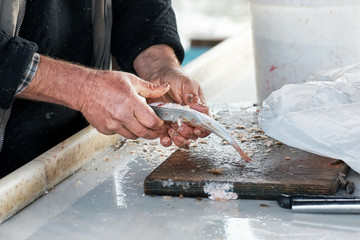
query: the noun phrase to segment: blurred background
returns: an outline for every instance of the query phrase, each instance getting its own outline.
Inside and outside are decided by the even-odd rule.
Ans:
[[[225,39],[231,36],[238,35],[242,30],[242,24],[250,22],[249,0],[173,0],[172,4],[176,14],[178,27],[182,43],[186,50],[186,54],[183,66],[215,45]]]
[[[182,65],[187,67],[188,72],[192,72],[193,69],[197,69],[196,74],[189,75],[201,84],[203,90],[208,103],[211,102],[232,102],[247,101],[256,102],[256,91],[252,37],[249,0],[172,0],[172,4],[177,18],[178,29],[182,43],[185,49],[185,58]],[[222,41],[222,47],[218,48],[209,55],[204,55],[199,58],[198,57]],[[198,58],[195,65],[188,63],[195,59]]]

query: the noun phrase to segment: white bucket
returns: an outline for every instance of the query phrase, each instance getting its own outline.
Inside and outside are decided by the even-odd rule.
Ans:
[[[311,75],[322,69],[328,69],[340,67],[360,62],[360,0],[250,0],[252,19],[253,34],[258,101],[260,105],[266,97],[273,91],[288,83],[302,83]]]

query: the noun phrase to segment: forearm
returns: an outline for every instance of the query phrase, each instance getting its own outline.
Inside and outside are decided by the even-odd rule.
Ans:
[[[59,60],[55,60],[45,56],[41,56],[39,66],[33,79],[29,86],[16,97],[21,98],[49,102],[66,106],[79,111],[83,103],[81,101],[83,92],[87,91],[91,86],[89,76],[92,71],[91,69],[80,66]]]
[[[149,81],[156,78],[161,75],[165,72],[171,70],[176,70],[180,69],[180,63],[177,58],[172,48],[166,45],[155,45],[150,47],[141,53],[136,57],[133,65],[135,70],[139,77]]]
[[[156,98],[165,94],[169,89],[169,85],[154,85],[148,82],[144,81],[132,74],[118,71],[104,71],[92,69],[61,61],[41,56],[39,65],[35,75],[29,86],[17,96],[23,98],[49,102],[63,105],[80,111],[91,125],[103,134],[113,134],[117,133],[127,138],[133,139],[140,137],[151,139],[164,135],[163,122],[139,96]]]

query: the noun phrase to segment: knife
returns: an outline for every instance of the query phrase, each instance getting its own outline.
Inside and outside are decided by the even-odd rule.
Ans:
[[[353,197],[347,198],[336,196],[314,195],[290,195],[282,194],[278,196],[277,201],[280,207],[284,208],[291,209],[295,212],[300,213],[360,213],[360,198]]]

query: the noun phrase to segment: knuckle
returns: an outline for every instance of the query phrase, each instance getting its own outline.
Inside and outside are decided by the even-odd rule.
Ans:
[[[132,134],[127,137],[125,138],[129,139],[134,140],[138,139],[138,137]]]
[[[177,133],[175,130],[171,129],[169,130],[169,134],[171,138],[171,139],[175,144],[177,146],[181,147],[186,146],[190,144],[189,141]]]
[[[196,139],[197,137],[195,136],[193,128],[185,124],[181,125],[183,126],[179,126],[178,125],[177,130],[180,134],[181,135],[185,138],[188,139]]]
[[[158,126],[158,122],[155,118],[151,118],[151,120],[150,118],[147,124],[149,128],[156,128]]]
[[[135,133],[136,135],[140,137],[145,138],[149,137],[149,131],[145,128],[140,128],[142,129],[138,129]]]
[[[106,127],[109,131],[113,131],[117,129],[121,128],[122,125],[118,122],[114,121],[107,121],[105,125]]]
[[[110,135],[114,133],[108,129],[100,127],[98,127],[97,130],[101,133],[105,135]]]
[[[170,137],[161,137],[160,140],[161,145],[165,146],[163,147],[168,147],[172,145],[172,142]]]
[[[122,129],[118,131],[118,135],[119,134],[127,139],[131,139],[134,140],[138,138],[137,136],[132,133],[128,131],[126,131],[123,129]]]

